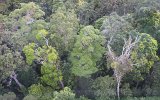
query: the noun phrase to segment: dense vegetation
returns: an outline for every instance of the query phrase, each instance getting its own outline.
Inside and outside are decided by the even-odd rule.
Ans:
[[[115,100],[119,99],[124,100],[160,100],[160,59],[159,61],[160,53],[160,0],[0,0],[0,100]]]

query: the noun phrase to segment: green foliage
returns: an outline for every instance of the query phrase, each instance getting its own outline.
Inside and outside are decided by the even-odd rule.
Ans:
[[[29,94],[31,94],[36,96],[40,96],[44,93],[42,93],[44,88],[41,84],[33,84],[29,89]]]
[[[63,2],[65,0],[52,0],[52,12],[56,12],[56,10],[64,5]],[[47,0],[47,1],[48,1],[49,0]]]
[[[71,90],[70,88],[66,87],[64,89],[59,92],[54,92],[54,96],[53,100],[75,100],[75,95]]]
[[[133,33],[130,31],[134,29],[133,28],[131,24],[122,16],[120,16],[116,13],[111,13],[109,17],[108,15],[104,20],[103,18],[103,22],[100,28],[101,32],[105,37],[106,40],[104,41],[106,42],[105,46],[107,46],[107,44],[110,38],[113,37],[111,45],[112,46],[115,48],[111,48],[115,51],[115,53],[117,56],[121,54],[122,48],[124,44],[124,42],[123,38],[127,38],[128,35]]]
[[[159,79],[160,75],[160,69],[159,62],[155,64],[153,68],[153,71],[150,78],[151,78],[150,84],[151,83],[152,84],[151,88],[152,90],[152,94],[151,95],[155,96],[159,96],[160,95],[159,91],[160,87],[159,85],[160,79],[159,81],[160,77]]]
[[[153,7],[141,7],[133,16],[133,26],[139,30],[139,31],[143,33],[147,33],[151,35],[153,37],[159,42],[160,42],[160,37],[159,39],[160,35],[160,30],[159,32],[160,28],[160,12]],[[159,43],[158,44],[159,46]]]
[[[90,100],[82,96],[80,98],[76,98],[75,95],[70,88],[66,87],[62,90],[58,92],[56,91],[52,92],[50,91],[54,91],[48,87],[43,87],[42,85],[38,84],[37,85],[36,84],[32,85],[29,89],[29,95],[25,97],[25,99],[23,100],[30,100],[27,98],[34,98],[36,100]]]
[[[54,48],[50,46],[46,47],[48,46],[44,46],[41,48],[36,49],[39,51],[36,52],[37,58],[38,60],[42,60],[40,59],[42,58],[44,62],[43,63],[41,67],[41,72],[42,76],[41,78],[42,82],[43,82],[48,85],[53,87],[54,88],[58,88],[56,87],[58,84],[57,82],[61,80],[62,80],[62,75],[60,70],[59,70],[57,65],[55,64],[57,64],[58,54]]]
[[[56,64],[55,63],[58,58],[58,54],[56,50],[51,46],[45,46],[41,47],[38,47],[36,52],[35,53],[37,60],[39,60],[43,59],[43,61],[48,62],[52,64]],[[40,59],[40,57],[41,57],[41,58]]]
[[[37,44],[37,41],[39,45],[45,45],[46,43],[46,39],[49,35],[48,29],[49,27],[49,23],[42,19],[37,19],[39,20],[36,20],[32,23],[30,25],[31,28],[30,33],[26,34],[26,36],[24,37],[26,37],[28,41],[32,42],[36,42]]]
[[[1,83],[0,85],[0,95],[4,94],[5,92],[6,94],[6,88],[5,90],[4,85],[3,87]]]
[[[116,94],[115,89],[116,83],[114,79],[113,78],[113,77],[106,76],[104,77],[98,77],[93,83],[92,87],[94,90],[94,95],[96,96],[97,100],[110,100],[115,98]]]
[[[72,64],[72,71],[75,75],[82,76],[87,76],[91,74],[96,72],[98,70],[97,67],[96,62],[101,58],[103,54],[105,49],[102,46],[104,41],[104,37],[100,35],[100,33],[98,29],[94,29],[94,27],[92,26],[87,26],[82,29],[81,30],[78,36],[77,35],[77,40],[74,46],[73,51],[72,51],[70,56],[70,60]]]
[[[37,98],[39,100],[51,100],[52,96],[52,93],[53,89],[49,87],[44,87],[43,85],[39,84],[34,84],[30,87],[29,88],[29,96],[32,95],[35,97],[33,98]]]
[[[123,85],[120,92],[121,92],[122,96],[125,97],[129,97],[133,96],[132,90],[130,89],[130,85],[127,83],[123,84]]]
[[[150,34],[154,37],[156,37],[156,31],[159,30],[160,18],[160,12],[155,9],[156,8],[148,7],[141,7],[135,14],[133,17],[135,22],[134,23],[135,25],[134,26],[138,28],[139,31],[142,32]]]
[[[89,99],[83,96],[79,96],[81,97],[76,99],[79,100],[92,100],[90,99]]]
[[[42,67],[41,65],[41,75],[42,73],[41,81],[50,86],[54,87],[55,88],[59,88],[57,87],[58,85],[58,81],[62,80],[62,75],[60,71],[55,68],[57,67],[50,64],[44,63]]]
[[[140,2],[141,3],[145,1],[143,0],[115,0],[117,1],[109,0],[85,0],[84,1],[78,8],[78,12],[77,10],[79,17],[80,15],[80,19],[81,23],[85,24],[86,25],[91,24],[96,20],[99,18],[101,18],[103,16],[111,14],[113,12],[119,13],[117,14],[120,15],[124,15],[128,13],[131,13],[136,11],[136,8],[138,8]],[[84,0],[79,0],[79,1],[83,1]]]
[[[26,60],[29,65],[31,65],[33,61],[35,58],[34,52],[35,44],[36,43],[31,43],[27,45],[23,48],[23,52],[24,52],[26,56]]]
[[[159,97],[132,97],[134,98],[129,97],[128,98],[124,98],[121,100],[159,100]]]
[[[116,47],[115,46],[117,47],[112,49],[114,50],[116,55],[120,55],[122,51],[122,49],[124,42],[123,38],[129,36],[127,35],[132,35],[133,38],[136,34],[137,35],[141,36],[141,39],[139,43],[138,41],[138,46],[134,48],[133,52],[132,53],[131,57],[134,63],[139,65],[133,67],[130,78],[134,76],[136,76],[137,80],[143,80],[144,76],[145,78],[146,73],[148,73],[154,63],[154,61],[158,60],[156,52],[157,52],[158,48],[157,42],[154,38],[149,35],[145,33],[141,33],[134,31],[132,31],[133,29],[132,25],[128,22],[124,19],[126,19],[125,17],[121,17],[114,13],[112,14],[104,20],[101,28],[102,32],[105,36],[107,40],[111,37],[113,36],[115,37],[111,40],[113,41],[111,45],[112,47]],[[111,63],[112,67],[115,66],[115,63]],[[140,74],[143,73],[143,75]],[[114,45],[115,44],[117,45]]]
[[[127,33],[128,32],[132,30],[133,29],[131,24],[122,16],[119,16],[117,13],[113,12],[115,13],[111,13],[110,16],[105,17],[107,18],[103,17],[105,18],[103,22],[101,27],[100,27],[102,32],[106,37],[107,33],[109,35],[114,35],[112,36],[117,35],[120,37],[119,35],[123,35],[121,37],[125,36]]]
[[[0,13],[2,14],[6,14],[7,16],[10,12],[19,7],[19,3],[23,0],[1,0],[0,3]]]
[[[79,25],[78,20],[76,16],[75,11],[71,9],[67,9],[66,7],[62,7],[58,9],[55,13],[51,15],[50,24],[51,28],[50,32],[51,30],[51,41],[53,46],[57,48],[56,49],[59,53],[59,55],[63,55],[64,51],[70,51],[73,47],[77,33],[79,29]]]
[[[14,32],[14,35],[13,33],[10,40],[15,47],[15,48],[19,50],[20,49],[21,51],[23,47],[28,44],[28,41],[30,41],[30,38],[26,37],[31,34],[33,30],[32,28],[32,24],[38,20],[42,18],[42,15],[43,17],[45,13],[41,10],[39,6],[32,2],[28,3],[22,3],[20,8],[15,10],[9,14],[8,19],[6,22],[7,27],[9,31]],[[20,41],[22,42],[17,42]]]
[[[1,70],[0,76],[0,80],[4,79],[11,75],[12,71],[14,71],[16,69],[18,70],[25,69],[28,67],[26,66],[22,56],[21,56],[20,52],[16,51],[14,51],[5,44],[4,45],[0,45],[0,72]]]
[[[38,40],[42,40],[41,39],[45,38],[48,33],[46,30],[42,29],[43,30],[39,30],[36,36],[37,41]]]
[[[95,21],[95,25],[93,26],[97,29],[100,29],[105,19],[107,19],[107,16],[103,16],[103,17],[98,19],[98,20]]]
[[[14,100],[18,99],[31,100],[90,100],[81,95],[85,95],[89,98],[100,100],[110,100],[115,99],[115,81],[111,76],[115,73],[113,69],[117,69],[123,72],[122,68],[126,68],[127,65],[115,62],[117,61],[112,62],[107,58],[103,57],[105,53],[106,49],[105,49],[109,39],[113,36],[112,42],[110,44],[115,55],[117,56],[121,55],[124,44],[124,39],[130,36],[134,40],[136,36],[141,36],[140,40],[134,48],[129,59],[131,59],[135,65],[130,69],[132,69],[122,80],[120,86],[120,94],[124,100],[159,100],[159,97],[140,97],[143,96],[160,96],[159,89],[160,76],[159,61],[158,55],[160,54],[159,49],[160,45],[160,0],[0,0],[0,77],[0,100]],[[18,81],[23,84],[19,89],[17,86],[17,81]],[[16,72],[14,78],[11,78],[12,72]],[[72,87],[73,91],[67,87]],[[14,90],[15,94],[10,92]],[[15,76],[18,80],[15,81]],[[138,97],[132,97],[133,96],[140,96]],[[26,88],[28,88],[28,93],[26,89]]]
[[[34,96],[32,95],[28,95],[24,97],[23,100],[39,100]]]
[[[32,85],[33,84],[37,83],[39,78],[37,73],[33,68],[29,67],[29,68],[26,69],[28,70],[22,70],[18,72],[18,78],[19,80],[26,88]]]
[[[145,76],[147,72],[148,74],[153,65],[155,61],[159,61],[157,60],[159,59],[157,55],[158,45],[156,40],[148,34],[144,33],[141,33],[141,38],[140,42],[139,42],[137,47],[133,50],[131,57],[131,59],[132,59],[134,63],[138,64],[139,65],[135,65],[133,68],[133,71],[130,73],[133,74],[129,77],[133,77],[137,80],[143,80],[143,79]]]
[[[0,100],[16,100],[16,95],[12,92],[8,92],[8,93],[1,95],[0,96]]]
[[[26,57],[28,64],[32,64],[33,60],[37,60],[38,63],[39,61],[42,65],[41,68],[41,75],[42,75],[40,79],[41,79],[42,83],[44,83],[50,86],[52,86],[52,88],[58,88],[57,85],[58,85],[58,81],[61,81],[62,79],[62,74],[58,67],[57,63],[58,55],[57,51],[52,47],[50,46],[45,46],[36,48],[35,45],[35,43],[30,43],[29,45],[25,46],[23,50],[26,56]]]
[[[40,11],[40,7],[33,2],[29,2],[31,3],[21,3],[21,8],[19,9],[17,9],[12,12],[11,12],[9,16],[13,18],[18,18],[16,17],[22,18],[20,17],[24,18],[26,16],[22,16],[25,14],[30,13],[33,19],[34,17],[36,19],[41,17],[45,14],[41,9]]]
[[[58,92],[56,90],[53,94],[53,98],[54,96],[53,100],[90,100],[84,97],[85,96],[80,96],[80,98],[76,98],[75,93],[73,93],[71,89],[69,87],[65,87],[64,89]]]
[[[0,3],[0,12],[2,13],[6,11],[8,6],[8,5],[4,3],[6,2],[1,2],[3,3]]]
[[[160,69],[159,65],[159,61],[157,62],[153,65],[152,71],[153,72],[149,74],[146,80],[146,83],[144,88],[143,89],[144,93],[145,91],[146,96],[159,96],[160,94],[159,92],[160,86],[159,87],[160,83],[159,85],[160,79],[159,81],[160,74],[159,76],[160,72],[159,74]]]

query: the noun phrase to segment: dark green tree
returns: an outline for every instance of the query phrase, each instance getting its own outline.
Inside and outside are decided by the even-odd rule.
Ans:
[[[116,83],[113,77],[106,76],[104,77],[98,77],[93,83],[92,87],[94,90],[94,95],[95,95],[97,100],[99,99],[100,100],[108,100],[115,99],[116,94],[115,89]]]
[[[55,13],[51,15],[50,24],[51,28],[50,26],[50,30],[51,36],[50,37],[52,45],[53,46],[54,46],[59,53],[60,56],[67,55],[63,53],[67,52],[70,52],[72,50],[75,40],[77,34],[79,30],[79,23],[76,15],[74,11],[75,10],[69,9],[67,9],[67,8],[63,6],[64,7],[59,8]]]

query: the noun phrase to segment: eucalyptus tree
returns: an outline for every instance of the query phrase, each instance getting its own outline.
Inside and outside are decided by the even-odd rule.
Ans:
[[[117,82],[117,94],[119,98],[119,87],[123,77],[127,74],[132,73],[132,76],[129,76],[134,80],[144,80],[145,77],[147,73],[149,73],[154,63],[154,62],[158,60],[158,56],[156,54],[158,48],[157,41],[152,37],[148,34],[144,33],[140,33],[135,30],[132,29],[134,29],[131,24],[124,19],[123,16],[121,17],[113,13],[104,20],[102,26],[101,25],[101,30],[102,34],[106,37],[106,45],[105,45],[107,49],[107,61],[108,67],[110,67],[113,69],[115,78],[116,78]],[[115,47],[117,48],[112,48]]]
[[[114,75],[116,79],[117,83],[117,95],[119,100],[120,98],[119,94],[120,90],[119,90],[121,83],[122,79],[126,73],[127,73],[133,69],[132,67],[133,67],[135,63],[134,64],[131,58],[131,53],[134,47],[136,46],[140,39],[139,37],[135,37],[137,38],[133,41],[131,37],[131,35],[128,40],[126,40],[124,39],[125,44],[124,44],[121,55],[119,56],[115,55],[115,54],[110,45],[110,44],[112,41],[112,36],[108,42],[107,46],[108,50],[107,53],[107,57],[109,57],[109,59],[111,62],[111,67],[112,67],[114,71]]]
[[[125,43],[123,38],[128,38],[126,37],[130,36],[134,38],[136,37],[134,36],[140,36],[142,37],[141,40],[138,45],[139,49],[136,50],[134,49],[135,51],[133,52],[138,52],[136,51],[138,50],[139,54],[137,55],[135,59],[139,59],[146,58],[147,60],[152,62],[153,63],[145,62],[144,64],[145,66],[140,66],[143,68],[145,68],[146,64],[150,64],[149,65],[146,69],[148,70],[140,70],[142,69],[137,67],[137,68],[136,72],[143,73],[147,73],[149,72],[148,68],[150,69],[153,64],[154,61],[157,61],[158,58],[156,54],[157,48],[157,41],[152,37],[148,34],[144,33],[140,33],[135,30],[134,29],[131,23],[127,22],[123,16],[121,17],[113,13],[104,20],[102,25],[101,28],[101,32],[106,38],[106,48],[108,48],[107,45],[110,38],[113,37],[112,40],[113,43],[110,44],[113,48],[115,43],[117,47],[112,49],[114,50],[116,55],[121,55],[121,52],[123,49],[124,42]],[[140,75],[141,79],[143,80],[145,76],[144,75]],[[141,56],[137,56],[139,55],[143,55],[143,57]],[[131,55],[136,55],[136,53],[134,54]],[[148,58],[151,57],[152,55],[152,58]],[[148,48],[151,47],[153,48]],[[135,75],[137,75],[136,73]],[[134,76],[133,74],[132,76]],[[146,42],[147,41],[149,42]],[[152,50],[149,50],[150,49]]]

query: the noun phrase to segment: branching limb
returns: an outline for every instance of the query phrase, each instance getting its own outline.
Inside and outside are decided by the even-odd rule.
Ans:
[[[18,80],[17,77],[17,75],[14,70],[10,76],[11,80],[10,78],[10,85],[11,83],[12,78],[20,88],[23,86]]]

